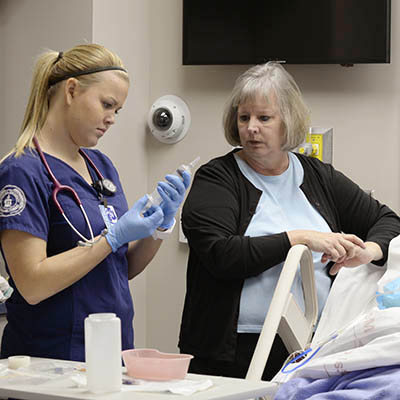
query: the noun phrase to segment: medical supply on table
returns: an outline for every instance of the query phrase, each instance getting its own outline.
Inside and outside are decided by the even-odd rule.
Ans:
[[[123,391],[152,392],[157,392],[164,393],[162,392],[188,396],[200,391],[205,390],[213,386],[213,381],[208,378],[200,380],[189,379],[184,379],[164,381],[153,381],[134,379],[128,377],[123,380]]]
[[[18,356],[24,358],[24,360],[20,360],[16,363],[10,363],[10,359],[15,357],[8,357],[7,366],[0,365],[1,382],[10,385],[15,385],[17,389],[22,386],[27,386],[31,385],[35,387],[64,389],[69,388],[86,387],[86,380],[84,364],[73,364],[67,361],[55,361],[47,360],[39,361],[33,357],[25,356]],[[17,368],[11,368],[12,364],[19,365]],[[29,364],[27,360],[29,358]]]
[[[69,186],[60,184],[50,168],[47,162],[43,152],[35,136],[33,139],[33,143],[53,183],[54,187],[52,194],[52,198],[58,210],[68,224],[73,230],[82,240],[78,242],[79,245],[86,246],[90,246],[100,240],[101,236],[95,241],[92,227],[85,210],[79,197],[75,190]],[[69,192],[78,206],[81,210],[84,217],[90,233],[90,240],[81,234],[67,217],[62,207],[58,201],[56,196],[62,191]],[[97,192],[100,200],[103,200],[104,195],[109,196],[114,195],[117,189],[115,185],[111,180],[104,178],[101,173],[87,154],[80,148],[79,152],[93,169],[99,179],[92,185]]]
[[[104,393],[117,391],[121,391],[122,379],[121,346],[121,324],[120,320],[115,313],[95,313],[88,316],[84,322],[85,344],[85,352],[88,390],[94,393]]]
[[[144,213],[152,206],[161,204],[162,200],[162,199],[156,187],[151,193],[146,196],[148,196],[148,200],[145,206],[142,211],[142,213]],[[192,175],[193,170],[196,165],[200,159],[199,155],[192,161],[188,164],[183,164],[176,169],[176,173],[180,176],[182,177],[183,172],[185,171]]]
[[[30,363],[30,356],[25,356],[20,355],[16,356],[12,356],[8,357],[8,368],[11,369],[25,368],[29,367]]]
[[[127,370],[127,375],[136,379],[140,379],[158,381],[163,381],[177,379],[184,379],[187,373],[190,361],[194,356],[187,354],[180,354],[164,353],[154,349],[130,349],[122,352],[122,356]]]

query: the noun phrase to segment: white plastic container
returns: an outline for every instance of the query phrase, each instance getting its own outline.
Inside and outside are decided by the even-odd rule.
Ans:
[[[122,383],[121,338],[121,323],[119,318],[113,313],[98,313],[96,314],[91,314],[84,320],[85,340],[85,347],[87,386],[88,390],[94,393],[103,393],[120,391]]]

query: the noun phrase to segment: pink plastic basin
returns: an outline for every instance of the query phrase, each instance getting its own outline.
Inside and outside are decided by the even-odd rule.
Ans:
[[[178,354],[164,353],[154,349],[132,349],[123,351],[122,355],[127,371],[127,375],[134,378],[140,379],[160,381],[185,378],[187,373],[190,361],[194,356],[187,354]]]

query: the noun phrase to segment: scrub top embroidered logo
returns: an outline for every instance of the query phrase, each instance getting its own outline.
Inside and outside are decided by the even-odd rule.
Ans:
[[[24,193],[19,187],[12,185],[5,185],[0,192],[0,217],[7,217],[14,216],[20,214],[24,209],[26,205],[26,198]]]

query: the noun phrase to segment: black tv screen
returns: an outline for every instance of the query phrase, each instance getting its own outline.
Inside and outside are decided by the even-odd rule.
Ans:
[[[344,64],[367,63],[390,63],[390,0],[243,0],[239,2],[231,0],[183,0],[183,65],[244,64],[257,64],[271,60],[280,61],[290,64]]]

